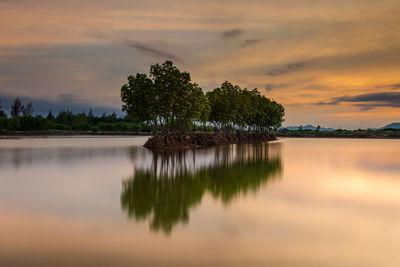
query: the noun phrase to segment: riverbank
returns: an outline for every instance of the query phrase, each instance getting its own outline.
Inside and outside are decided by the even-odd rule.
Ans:
[[[180,134],[172,134],[156,135],[150,138],[144,145],[145,148],[158,150],[157,149],[163,150],[176,149],[214,146],[221,145],[233,144],[256,143],[276,140],[275,135],[266,133],[241,133],[236,133],[229,134],[219,133],[190,133],[182,135]]]

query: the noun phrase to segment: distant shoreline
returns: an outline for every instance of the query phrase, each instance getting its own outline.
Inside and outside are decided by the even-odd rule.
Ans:
[[[67,136],[149,136],[153,135],[148,132],[113,132],[115,131],[109,132],[97,132],[75,131],[63,131],[57,132],[37,131],[26,131],[22,132],[0,132],[0,139],[7,139],[8,137],[12,138],[17,137],[36,137]]]
[[[339,138],[362,139],[400,139],[400,132],[378,132],[380,133],[366,131],[362,132],[357,132],[355,133],[351,131],[347,133],[329,132],[306,132],[302,133],[297,131],[293,132],[281,133],[279,132],[275,133],[276,137],[287,138]]]
[[[56,136],[54,137],[71,136],[138,136],[146,136],[150,137],[154,134],[147,132],[126,132],[106,131],[102,132],[82,131],[61,131],[57,132],[39,131],[11,131],[9,132],[0,132],[0,139],[4,139],[20,137],[49,137]],[[396,133],[396,132],[385,133],[385,132],[378,133],[374,132],[353,133],[351,132],[347,133],[327,132],[317,132],[305,131],[302,133],[298,131],[291,132],[283,133],[279,132],[275,132],[274,135],[278,138],[339,138],[362,139],[400,139],[400,132]]]

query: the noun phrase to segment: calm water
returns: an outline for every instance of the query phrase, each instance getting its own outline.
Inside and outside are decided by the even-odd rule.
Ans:
[[[400,140],[294,139],[286,139],[266,145],[237,145],[207,149],[189,150],[172,153],[153,153],[141,147],[146,138],[105,138],[78,137],[73,138],[0,139],[0,266],[178,266],[214,265],[224,266],[400,266]]]

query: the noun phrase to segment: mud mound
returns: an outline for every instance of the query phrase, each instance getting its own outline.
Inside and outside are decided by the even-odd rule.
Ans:
[[[208,147],[218,145],[234,144],[255,143],[276,140],[275,136],[273,134],[261,133],[238,133],[232,134],[210,133],[193,133],[189,134],[181,135],[176,134],[172,134],[156,135],[150,138],[143,146],[149,149],[179,149],[183,148],[204,147]]]

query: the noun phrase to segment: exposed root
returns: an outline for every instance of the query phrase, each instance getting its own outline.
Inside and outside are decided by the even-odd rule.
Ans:
[[[150,138],[143,146],[149,149],[179,149],[183,148],[204,147],[208,147],[218,145],[235,144],[252,143],[256,143],[277,140],[273,134],[263,133],[236,133],[232,134],[214,133],[192,133],[190,134],[181,135],[177,134],[172,134],[156,135]]]

